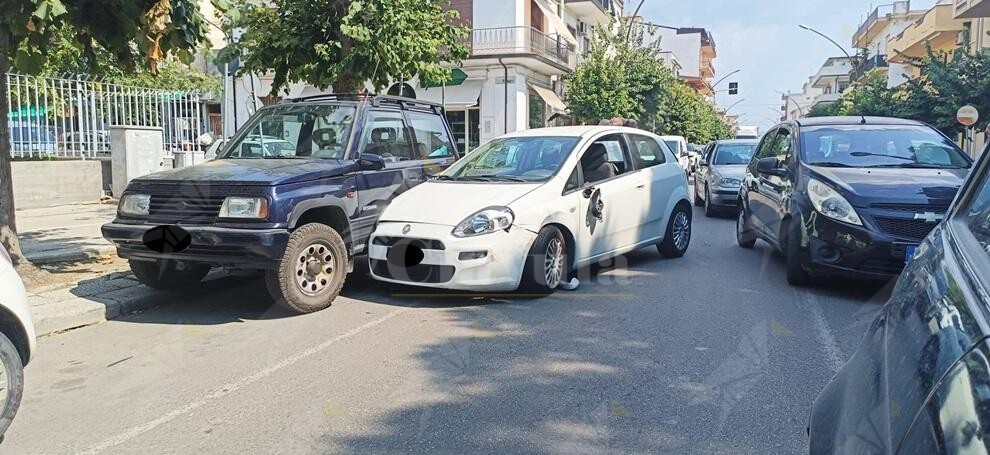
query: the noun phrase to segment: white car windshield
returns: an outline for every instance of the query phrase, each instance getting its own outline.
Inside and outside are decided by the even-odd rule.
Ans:
[[[556,174],[565,159],[573,150],[579,139],[575,137],[515,137],[496,139],[488,142],[469,154],[438,177],[439,180],[504,181],[531,182],[545,181]]]

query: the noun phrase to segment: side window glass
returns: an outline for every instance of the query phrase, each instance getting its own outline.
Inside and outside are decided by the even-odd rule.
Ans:
[[[401,114],[396,112],[371,111],[367,115],[361,140],[362,148],[362,153],[370,153],[379,155],[388,163],[419,159],[413,152],[405,122]]]
[[[636,162],[636,168],[645,168],[665,163],[665,156],[657,141],[649,137],[637,135],[632,135],[630,138],[634,149],[633,158]]]
[[[577,166],[572,172],[565,183],[564,192],[568,192],[576,190],[580,187],[580,181]]]
[[[592,183],[606,180],[626,172],[629,170],[625,143],[621,135],[616,134],[602,137],[590,145],[581,158],[581,165],[585,182]]]
[[[415,138],[414,148],[418,156],[422,159],[446,158],[454,155],[453,141],[450,137],[441,116],[409,111],[408,116]]]
[[[773,155],[773,143],[777,136],[777,131],[779,130],[774,129],[765,134],[759,144],[753,158],[750,163],[749,170],[751,172],[755,172],[756,168],[756,162],[760,159],[766,158]]]
[[[982,178],[979,184],[979,190],[972,200],[968,208],[959,212],[965,221],[966,225],[980,244],[987,255],[990,255],[990,175],[985,174]]]
[[[774,145],[774,151],[773,155],[777,157],[780,162],[784,163],[788,162],[791,156],[793,142],[791,138],[789,130],[782,128],[777,131],[776,139]]]

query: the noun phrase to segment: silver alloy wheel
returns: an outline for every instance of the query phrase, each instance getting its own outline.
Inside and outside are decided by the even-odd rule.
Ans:
[[[316,242],[304,249],[297,259],[295,266],[295,281],[300,290],[304,293],[311,296],[319,294],[330,285],[333,279],[334,267],[334,256],[329,246],[321,242]]]
[[[680,209],[675,216],[672,232],[673,236],[674,244],[677,249],[682,251],[686,249],[690,238],[690,223],[687,214]]]
[[[545,278],[547,286],[552,289],[556,288],[559,284],[562,276],[564,261],[564,246],[562,241],[558,238],[554,238],[549,242],[545,256]]]

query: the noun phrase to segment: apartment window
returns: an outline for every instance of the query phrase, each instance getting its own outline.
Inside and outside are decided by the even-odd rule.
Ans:
[[[450,110],[446,111],[446,116],[459,150],[464,153],[474,150],[480,145],[480,108],[472,108],[465,110]]]

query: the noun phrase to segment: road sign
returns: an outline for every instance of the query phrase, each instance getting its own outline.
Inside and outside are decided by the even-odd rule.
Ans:
[[[960,108],[957,113],[957,118],[958,122],[967,127],[974,125],[979,119],[979,114],[978,110],[974,106],[967,105]]]

